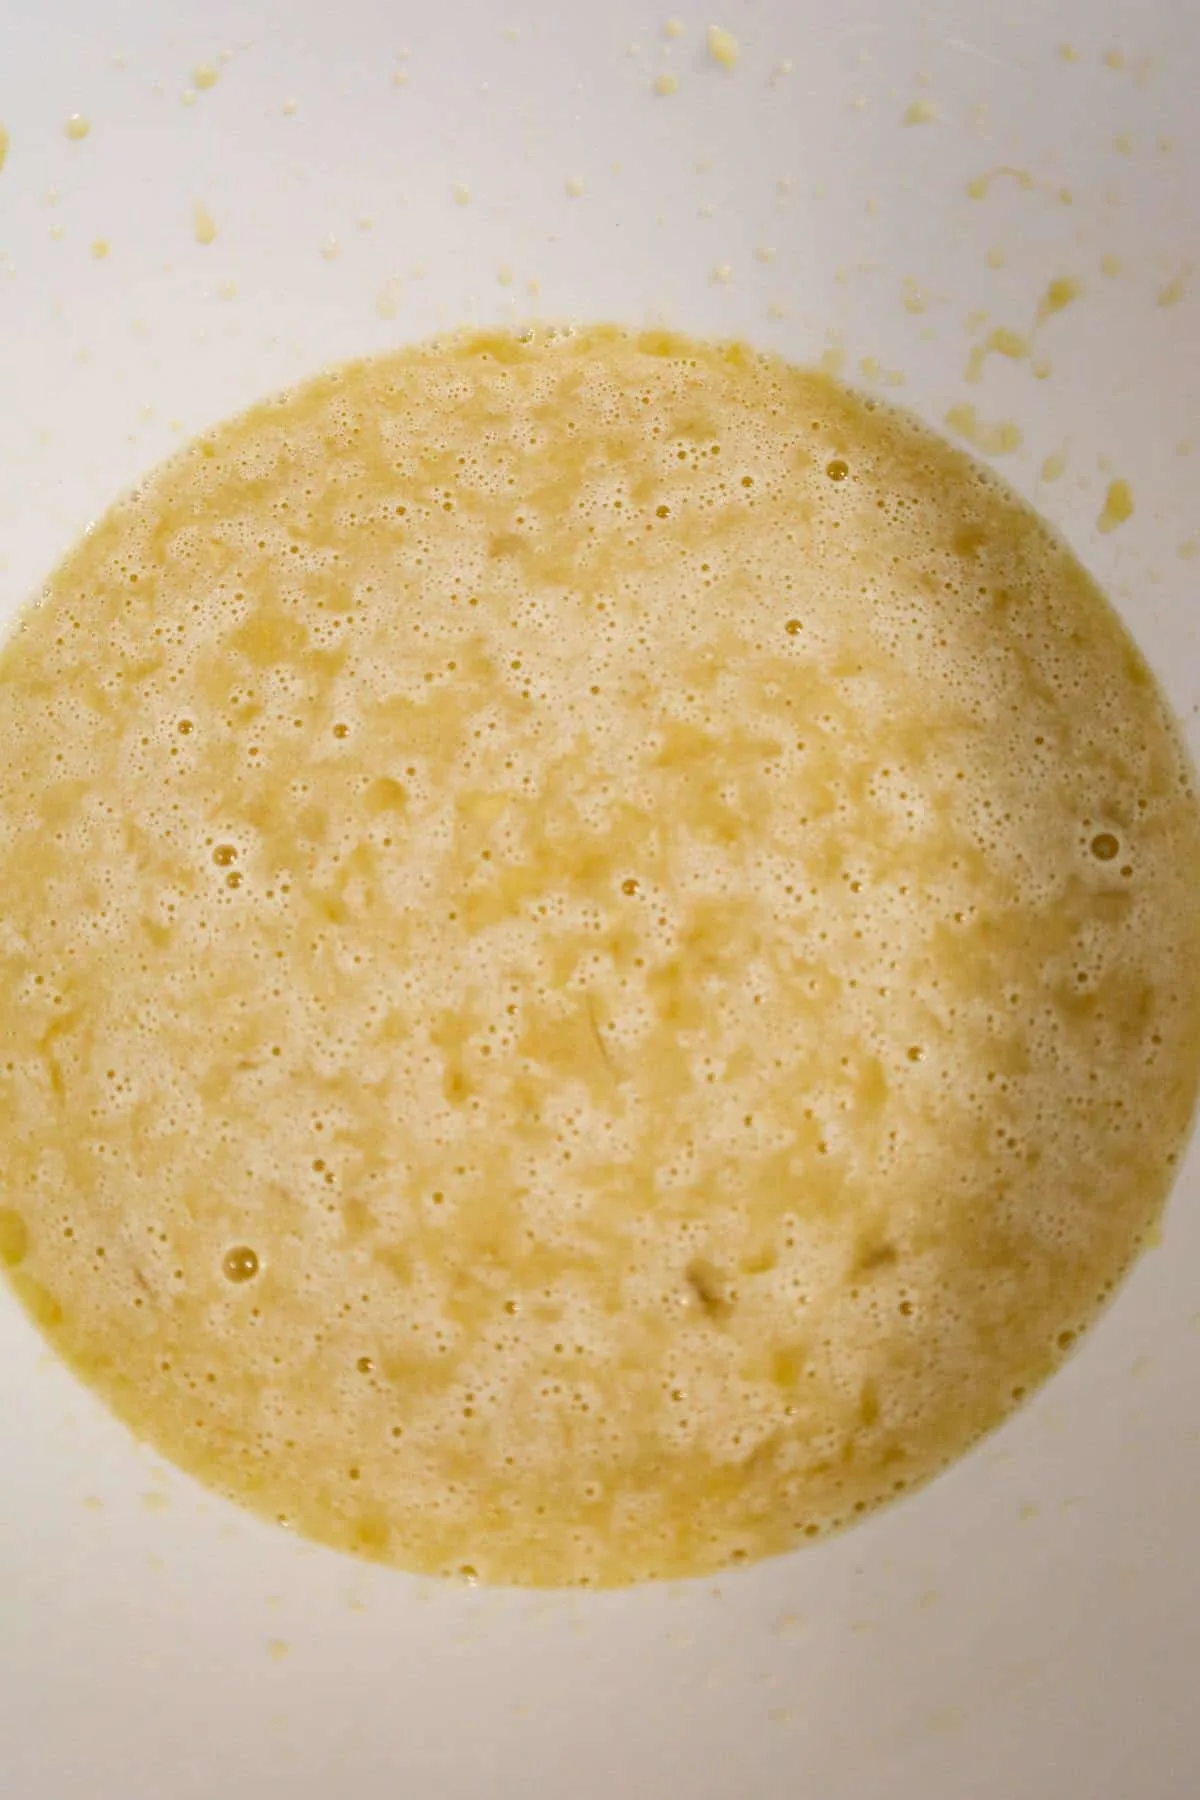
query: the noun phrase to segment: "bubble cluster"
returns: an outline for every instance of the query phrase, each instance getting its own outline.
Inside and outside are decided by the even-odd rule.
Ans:
[[[3,895],[0,1263],[51,1340],[141,1435],[221,1490],[330,1544],[458,1579],[595,1584],[693,1573],[789,1548],[914,1487],[1004,1415],[1060,1361],[1153,1229],[1190,1116],[1200,1060],[1200,830],[1189,770],[1158,690],[1114,615],[1063,546],[997,480],[906,416],[743,346],[600,328],[454,338],[325,373],[196,441],[110,512],[62,565],[0,661],[0,871]]]

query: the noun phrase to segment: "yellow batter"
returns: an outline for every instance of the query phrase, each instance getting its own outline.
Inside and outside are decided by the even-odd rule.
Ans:
[[[1046,1375],[1153,1229],[1191,1115],[1200,1051],[1200,827],[1188,767],[1158,691],[1118,621],[1064,547],[992,477],[913,421],[746,347],[600,329],[455,339],[329,372],[197,441],[108,514],[68,558],[0,661],[0,1259],[49,1339],[141,1436],[219,1489],[322,1540],[411,1568],[530,1583],[607,1583],[700,1572],[814,1537],[932,1474]]]

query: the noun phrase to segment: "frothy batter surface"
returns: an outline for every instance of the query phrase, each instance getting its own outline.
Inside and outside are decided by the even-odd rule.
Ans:
[[[1065,549],[991,477],[913,421],[748,349],[608,330],[456,339],[327,373],[196,442],[105,518],[69,558],[0,661],[0,1256],[50,1339],[139,1434],[220,1489],[321,1539],[413,1568],[524,1582],[606,1582],[698,1572],[812,1537],[930,1475],[1042,1379],[1107,1294],[1157,1218],[1198,1080],[1200,833],[1188,770],[1158,692],[1115,617]]]

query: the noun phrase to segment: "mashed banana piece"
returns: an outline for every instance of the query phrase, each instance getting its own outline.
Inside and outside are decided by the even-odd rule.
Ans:
[[[1200,829],[1189,769],[1155,683],[1113,613],[1062,544],[992,476],[910,418],[744,346],[609,329],[456,338],[327,372],[197,440],[110,512],[67,558],[0,661],[0,1260],[51,1342],[139,1436],[216,1488],[323,1541],[412,1568],[524,1583],[606,1583],[689,1574],[789,1548],[928,1478],[1044,1378],[1126,1268],[1157,1218],[1192,1113],[1200,1049]]]

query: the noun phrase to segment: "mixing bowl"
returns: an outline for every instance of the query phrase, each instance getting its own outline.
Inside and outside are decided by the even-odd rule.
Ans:
[[[1200,256],[1200,12],[1182,1],[846,0],[729,0],[715,19],[629,0],[583,5],[284,0],[46,0],[36,9],[5,0],[0,68],[0,304],[6,389],[0,420],[0,589],[10,617],[91,518],[182,438],[318,365],[464,323],[581,318],[666,322],[816,360],[966,437],[1059,527],[1121,608],[1196,744],[1200,665],[1194,625],[1200,501],[1192,436],[1200,403],[1200,327],[1189,259]],[[1190,1797],[1200,1776],[1200,1558],[1200,1158],[1183,1167],[1161,1237],[1066,1368],[1006,1426],[928,1488],[834,1540],[715,1580],[576,1597],[443,1586],[336,1556],[238,1512],[153,1458],[55,1363],[9,1294],[0,1291],[0,1783],[17,1800],[317,1800],[318,1796],[682,1795],[709,1800],[819,1793],[827,1800]],[[982,353],[995,327],[1033,337],[1030,354]]]

